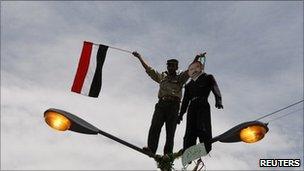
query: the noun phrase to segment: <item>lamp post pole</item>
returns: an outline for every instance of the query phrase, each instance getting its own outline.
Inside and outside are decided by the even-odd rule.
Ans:
[[[101,130],[100,131],[99,129],[98,134],[100,134],[111,139],[124,145],[137,151],[149,156],[150,157],[155,158],[155,155],[152,153],[148,153],[150,152],[145,151],[142,149],[138,147],[123,140],[108,133]]]

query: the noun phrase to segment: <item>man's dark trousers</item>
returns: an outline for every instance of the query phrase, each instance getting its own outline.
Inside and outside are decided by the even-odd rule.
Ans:
[[[156,153],[158,145],[161,129],[165,122],[166,130],[166,141],[164,149],[164,154],[168,154],[172,153],[174,144],[174,138],[177,122],[180,103],[179,101],[169,101],[159,100],[157,104],[155,106],[155,110],[153,116],[152,121],[149,132],[148,139],[148,146],[154,154]]]

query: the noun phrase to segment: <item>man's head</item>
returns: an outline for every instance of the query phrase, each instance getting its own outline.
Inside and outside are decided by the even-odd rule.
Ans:
[[[189,66],[188,71],[188,75],[193,79],[195,79],[199,74],[203,72],[204,68],[204,65],[199,61],[198,61],[191,63]]]
[[[178,68],[178,60],[174,59],[169,59],[171,60],[167,60],[167,70],[170,75],[172,75],[176,74],[176,72]]]

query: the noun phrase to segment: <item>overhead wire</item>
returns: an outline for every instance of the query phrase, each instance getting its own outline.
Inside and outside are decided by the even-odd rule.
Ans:
[[[283,108],[277,110],[271,113],[265,115],[255,120],[256,121],[260,120],[267,117],[277,113],[291,107],[296,105],[304,101],[304,100],[300,100],[300,101],[294,103]]]
[[[272,122],[274,121],[282,118],[295,113],[299,111],[303,110],[303,108],[298,108],[300,109],[295,110],[281,116],[275,118],[268,121],[269,122],[267,123]]]

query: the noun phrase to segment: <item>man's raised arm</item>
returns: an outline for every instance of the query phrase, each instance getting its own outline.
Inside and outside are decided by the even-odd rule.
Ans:
[[[138,58],[142,65],[146,71],[146,72],[152,79],[158,83],[159,83],[162,78],[163,78],[162,74],[161,74],[148,65],[143,59],[142,56],[137,52],[136,51],[132,52],[133,55]]]
[[[145,69],[146,70],[148,70],[150,68],[148,64],[142,59],[142,56],[137,52],[135,51],[131,53],[133,54],[133,55],[138,58],[142,65]]]

